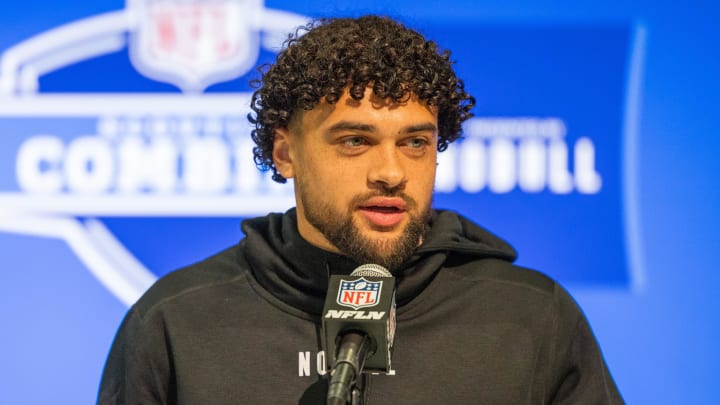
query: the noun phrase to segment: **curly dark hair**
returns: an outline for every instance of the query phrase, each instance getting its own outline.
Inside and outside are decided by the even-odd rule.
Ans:
[[[260,67],[261,79],[252,80],[251,84],[256,90],[252,96],[251,107],[255,114],[248,114],[248,118],[255,126],[252,137],[257,146],[253,148],[255,164],[262,170],[273,170],[273,180],[283,183],[287,180],[278,173],[272,158],[275,129],[287,127],[296,111],[313,109],[323,98],[329,103],[336,103],[346,89],[354,100],[363,99],[366,88],[370,86],[377,97],[400,103],[405,102],[413,95],[438,110],[439,151],[445,150],[449,144],[459,138],[462,130],[461,123],[472,116],[470,112],[476,100],[465,91],[463,82],[455,75],[448,50],[441,51],[435,42],[426,40],[422,35],[387,17],[370,15],[357,18],[320,19],[300,28],[288,38],[274,65]]]

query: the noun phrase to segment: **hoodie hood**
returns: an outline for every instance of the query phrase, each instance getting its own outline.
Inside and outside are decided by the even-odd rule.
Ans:
[[[254,278],[270,293],[285,303],[312,315],[321,315],[330,275],[347,275],[363,263],[358,263],[346,256],[321,249],[304,240],[298,233],[296,212],[294,208],[283,214],[274,213],[267,216],[243,221],[242,228],[247,237],[240,243],[241,254],[250,266]],[[432,213],[425,239],[412,256],[398,271],[396,299],[400,308],[420,293],[432,280],[448,257],[455,254],[468,257],[474,260],[480,258],[492,258],[513,262],[517,254],[509,244],[465,218],[451,211],[436,210]]]

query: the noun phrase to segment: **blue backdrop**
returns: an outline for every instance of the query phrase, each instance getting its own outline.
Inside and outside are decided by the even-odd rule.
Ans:
[[[278,187],[252,168],[245,111],[253,65],[271,60],[286,32],[309,17],[380,13],[397,17],[452,50],[458,71],[478,101],[474,118],[465,127],[465,138],[440,159],[435,206],[457,209],[510,241],[520,252],[519,264],[542,270],[566,285],[588,315],[618,386],[629,404],[713,404],[720,398],[716,381],[720,362],[720,301],[713,290],[719,280],[718,193],[720,106],[718,5],[698,0],[674,3],[633,0],[622,2],[485,1],[437,1],[353,2],[242,0],[181,2],[121,1],[28,1],[0,8],[0,250],[2,255],[0,313],[4,322],[0,335],[0,404],[81,404],[94,402],[103,363],[114,334],[130,303],[157,277],[239,240],[239,218],[284,209],[292,204],[290,186]]]

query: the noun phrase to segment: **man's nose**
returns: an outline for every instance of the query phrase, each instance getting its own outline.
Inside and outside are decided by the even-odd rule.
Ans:
[[[395,145],[378,145],[375,154],[371,157],[370,168],[368,174],[368,181],[371,186],[379,186],[388,189],[403,188],[407,180],[405,167],[403,163],[401,153]]]

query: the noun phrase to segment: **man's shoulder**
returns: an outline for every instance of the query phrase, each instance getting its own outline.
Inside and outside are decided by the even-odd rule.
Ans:
[[[540,307],[544,307],[556,311],[574,313],[581,312],[574,299],[568,291],[554,279],[540,271],[517,265],[505,260],[492,258],[466,259],[459,258],[455,260],[449,260],[445,272],[453,277],[462,279],[466,288],[477,288],[484,294],[495,295],[504,301],[511,302],[517,301],[526,302],[533,302]]]
[[[447,268],[454,275],[470,281],[489,283],[496,285],[503,285],[513,289],[528,290],[532,290],[542,294],[554,294],[558,286],[557,282],[545,274],[539,271],[517,265],[505,260],[493,258],[480,258],[476,259],[458,258],[449,259]]]
[[[451,259],[446,269],[452,277],[463,279],[464,288],[476,288],[476,293],[487,296],[489,300],[496,300],[504,303],[519,310],[540,311],[548,311],[556,317],[572,323],[583,317],[582,311],[575,300],[566,288],[550,277],[540,271],[517,265],[505,260],[492,258],[459,260],[455,264]]]
[[[135,309],[141,316],[159,306],[174,300],[178,300],[192,293],[213,294],[213,290],[220,289],[231,283],[246,281],[248,269],[238,257],[241,248],[237,245],[233,245],[213,255],[195,263],[168,273],[156,281],[143,295],[135,305]]]

